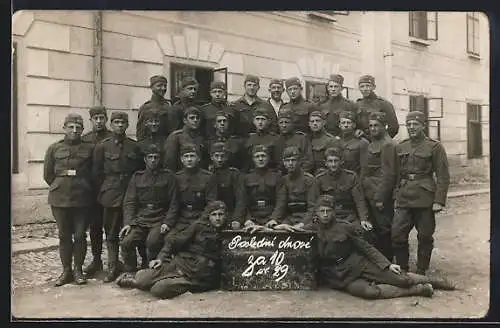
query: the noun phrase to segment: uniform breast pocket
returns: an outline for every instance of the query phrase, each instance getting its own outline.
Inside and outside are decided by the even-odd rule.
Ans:
[[[119,160],[120,155],[117,153],[105,152],[105,156],[106,160],[112,161],[116,161]]]
[[[137,185],[136,189],[137,191],[136,195],[140,202],[141,201],[151,201],[154,195],[153,195],[151,187],[144,185]]]
[[[57,160],[62,160],[68,158],[70,156],[70,152],[69,149],[57,149],[54,154],[54,158]]]
[[[431,167],[432,165],[432,154],[429,153],[417,152],[413,154],[413,156],[415,165],[418,170],[425,171]]]
[[[368,153],[368,164],[371,165],[379,165],[381,162],[381,151],[379,150],[369,150]]]
[[[405,167],[408,163],[409,153],[407,152],[402,152],[398,153],[399,162],[401,166]]]
[[[320,187],[322,195],[323,194],[326,194],[331,196],[335,196],[335,187],[331,185],[324,185]]]
[[[351,162],[356,160],[359,156],[359,149],[358,147],[349,145],[344,148],[344,160],[348,162]]]
[[[192,191],[193,199],[195,202],[203,203],[205,200],[205,190],[204,186],[197,185],[192,187]]]

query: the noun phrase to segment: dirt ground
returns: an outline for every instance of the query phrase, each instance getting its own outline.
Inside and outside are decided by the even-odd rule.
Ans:
[[[477,318],[486,315],[489,306],[490,248],[490,195],[486,194],[451,199],[445,212],[437,216],[437,232],[430,273],[432,275],[443,275],[456,282],[460,289],[455,291],[435,291],[433,298],[413,297],[387,300],[367,301],[334,290],[302,291],[243,292],[216,291],[199,294],[188,293],[172,300],[156,300],[144,291],[120,289],[113,284],[103,284],[101,280],[90,280],[87,286],[68,285],[58,288],[52,287],[53,279],[60,274],[60,265],[57,251],[21,254],[12,258],[12,314],[18,318],[93,317],[190,318],[271,318],[276,317],[299,318]],[[412,259],[415,259],[415,232],[411,236]]]

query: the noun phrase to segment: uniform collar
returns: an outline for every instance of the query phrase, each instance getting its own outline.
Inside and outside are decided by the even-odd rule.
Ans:
[[[74,140],[70,140],[65,137],[64,139],[64,143],[70,145],[76,145],[81,143],[82,142],[81,138]]]
[[[298,104],[304,102],[304,97],[303,99],[302,95],[300,96],[296,99],[295,100],[291,99],[290,98],[290,102],[294,104]]]
[[[372,100],[377,98],[377,94],[376,96],[375,92],[371,92],[370,95],[369,95],[363,99],[370,99]]]

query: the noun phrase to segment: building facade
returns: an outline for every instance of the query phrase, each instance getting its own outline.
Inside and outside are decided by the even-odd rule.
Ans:
[[[70,111],[88,117],[88,108],[95,104],[102,104],[110,110],[126,110],[130,116],[129,134],[134,137],[138,106],[150,98],[149,77],[156,74],[165,75],[169,81],[168,98],[174,98],[182,77],[192,73],[200,82],[200,97],[207,97],[209,85],[213,78],[227,81],[229,101],[243,95],[244,74],[255,74],[261,77],[260,97],[268,97],[268,82],[273,78],[299,77],[304,83],[304,96],[315,100],[325,92],[324,84],[330,74],[339,73],[345,77],[345,94],[352,100],[358,99],[357,80],[362,74],[371,74],[376,77],[377,94],[393,102],[401,125],[408,111],[418,109],[427,113],[430,120],[429,135],[442,141],[448,153],[451,165],[475,165],[488,167],[489,159],[489,28],[487,16],[481,13],[451,12],[325,12],[239,12],[39,11],[23,11],[15,14],[13,20],[13,57],[12,162],[13,192],[26,195],[46,193],[47,186],[43,180],[43,157],[48,146],[62,137],[63,118]],[[397,139],[406,138],[406,129],[401,128]],[[87,119],[84,132],[91,128]]]

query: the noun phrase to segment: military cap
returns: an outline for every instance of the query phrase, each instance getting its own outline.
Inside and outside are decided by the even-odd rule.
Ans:
[[[369,116],[369,120],[376,120],[383,124],[384,126],[387,123],[385,113],[381,112],[371,112]]]
[[[166,78],[163,76],[159,75],[155,75],[151,77],[150,78],[150,86],[152,86],[158,82],[161,82],[168,83]]]
[[[230,118],[231,116],[231,114],[227,112],[220,110],[216,112],[214,117],[217,118],[215,117],[223,116],[227,118]]]
[[[338,74],[333,74],[331,75],[330,76],[329,81],[331,81],[339,83],[341,85],[342,85],[344,81],[344,77],[342,75]]]
[[[185,88],[185,87],[193,85],[197,85],[199,84],[197,80],[193,77],[189,76],[183,78],[181,84],[181,88]]]
[[[337,147],[330,147],[326,149],[324,153],[325,157],[332,156],[339,157],[337,158],[342,158],[343,153],[341,149]]]
[[[153,119],[159,119],[160,115],[159,111],[155,110],[148,110],[144,112],[143,117],[145,121]]]
[[[278,116],[278,120],[282,118],[285,118],[292,119],[292,114],[291,110],[281,110],[280,112],[279,110]]]
[[[184,117],[186,117],[190,114],[194,114],[201,115],[201,112],[199,108],[195,106],[189,106],[191,107],[187,107],[184,111]]]
[[[112,121],[116,119],[122,119],[128,122],[128,114],[125,112],[119,111],[117,112],[113,112],[111,115],[110,121]]]
[[[224,82],[218,81],[213,81],[210,86],[210,90],[217,89],[227,90],[226,89],[226,84]]]
[[[330,208],[335,208],[335,197],[325,194],[318,197],[317,203],[317,207],[321,206],[332,207]]]
[[[222,210],[226,211],[226,206],[224,202],[219,200],[215,200],[217,201],[212,201],[206,205],[205,212],[207,215],[217,210]]]
[[[150,144],[146,146],[143,153],[145,154],[143,155],[154,154],[159,154],[161,153],[161,149],[155,144]]]
[[[258,108],[254,111],[253,116],[255,118],[259,116],[263,116],[269,119],[269,113],[267,109],[263,108]]]
[[[297,77],[291,77],[293,78],[288,78],[285,82],[286,89],[287,88],[291,86],[296,85],[300,87],[301,85],[300,79]]]
[[[94,106],[89,109],[89,113],[90,117],[94,116],[95,115],[102,114],[107,115],[107,111],[105,107],[103,106]]]
[[[300,155],[300,151],[298,147],[294,146],[289,146],[284,149],[282,157],[283,159],[293,157],[299,157]]]
[[[253,82],[257,84],[261,83],[260,82],[260,78],[254,75],[246,75],[244,81],[244,83],[249,82]]]
[[[267,154],[269,154],[269,151],[267,147],[263,145],[259,144],[257,145],[255,145],[252,149],[252,154],[259,153],[259,152],[263,152]]]
[[[212,154],[216,152],[226,152],[228,151],[225,143],[223,142],[217,142],[213,144],[212,145],[210,149],[210,154]]]
[[[83,119],[81,115],[72,113],[70,113],[65,117],[64,121],[64,125],[68,124],[69,123],[75,123],[81,125],[83,128]]]
[[[364,75],[360,77],[359,80],[358,84],[365,83],[370,83],[374,85],[375,85],[375,78],[373,76],[369,75]]]
[[[341,113],[340,111],[339,118],[341,118],[348,119],[354,122],[356,122],[356,114],[352,111],[342,111]]]
[[[419,111],[412,111],[408,113],[406,117],[406,122],[413,120],[419,121],[420,123],[424,124],[426,123],[426,119],[425,114]]]
[[[313,117],[314,116],[319,117],[323,119],[326,119],[326,114],[319,110],[314,110],[310,112],[309,117]]]
[[[283,86],[283,81],[280,79],[272,79],[269,84],[269,87],[272,87],[270,86],[274,84],[278,84],[282,86]]]
[[[199,148],[194,144],[186,144],[181,147],[180,154],[181,156],[188,153],[195,153],[199,155]]]

